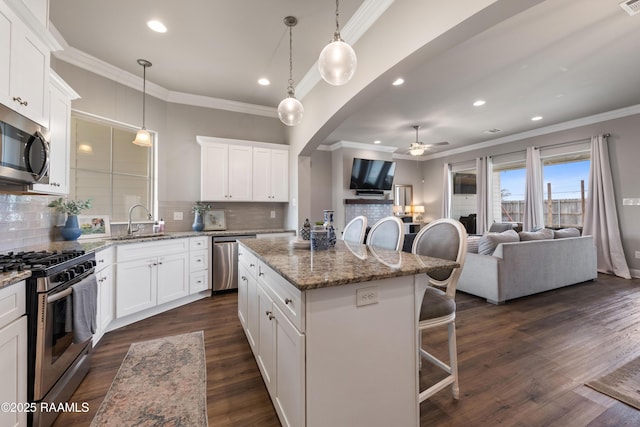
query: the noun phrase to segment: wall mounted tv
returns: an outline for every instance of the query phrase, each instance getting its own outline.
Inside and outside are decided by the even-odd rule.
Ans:
[[[476,194],[476,175],[471,173],[454,173],[453,178],[453,194]]]
[[[396,163],[392,161],[362,159],[358,158],[354,158],[352,167],[350,183],[350,189],[358,190],[362,192],[374,192],[387,191],[392,189]]]

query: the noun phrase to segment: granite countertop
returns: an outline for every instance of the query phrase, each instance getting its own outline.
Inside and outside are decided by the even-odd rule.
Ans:
[[[193,231],[183,232],[168,232],[157,234],[151,234],[140,236],[132,239],[118,240],[116,236],[104,239],[92,239],[73,241],[57,241],[19,248],[14,249],[14,252],[23,251],[48,251],[83,250],[86,252],[95,252],[108,247],[125,244],[191,237],[204,236],[230,236],[252,234],[268,234],[295,231],[284,229],[249,229],[247,230],[221,230],[198,232]],[[31,276],[31,271],[27,271],[0,273],[0,289],[19,282],[26,279]]]
[[[292,243],[296,238],[279,237],[281,238],[251,239],[241,239],[239,242],[301,291],[395,277],[440,271],[459,266],[456,262],[452,261],[371,247],[365,245],[337,240],[335,247],[322,251],[316,251],[305,248],[294,248]]]

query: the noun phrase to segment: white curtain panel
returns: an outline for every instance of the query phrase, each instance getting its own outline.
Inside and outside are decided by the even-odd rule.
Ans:
[[[591,161],[583,231],[583,235],[592,235],[597,249],[597,264],[599,273],[613,274],[627,279],[631,278],[622,245],[618,221],[615,197],[608,152],[608,142],[605,136],[600,135],[591,137]]]
[[[491,174],[492,166],[490,157],[483,157],[481,158],[476,158],[477,183],[476,202],[476,210],[477,214],[476,221],[476,234],[483,234],[488,230],[490,221],[491,197]]]
[[[443,218],[450,218],[451,212],[452,185],[452,181],[451,164],[445,163],[443,166],[443,196],[441,216]]]
[[[524,222],[523,227],[524,231],[529,231],[544,227],[543,195],[542,169],[539,149],[535,147],[528,147],[526,157],[526,171],[525,194],[525,205]]]

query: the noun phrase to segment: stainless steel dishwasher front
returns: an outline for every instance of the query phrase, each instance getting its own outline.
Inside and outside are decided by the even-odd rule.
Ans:
[[[221,236],[213,238],[213,293],[231,289],[237,289],[238,285],[237,280],[237,266],[238,260],[237,239],[255,238],[255,235],[236,235],[232,236]]]

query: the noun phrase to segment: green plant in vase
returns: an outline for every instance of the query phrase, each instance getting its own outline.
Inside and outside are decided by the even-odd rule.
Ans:
[[[194,221],[192,228],[195,231],[204,231],[204,214],[211,209],[211,205],[209,204],[196,203],[192,208],[192,212],[195,214]]]
[[[75,240],[80,236],[82,232],[78,225],[78,221],[77,216],[83,211],[91,208],[92,204],[90,198],[85,201],[79,200],[69,200],[61,197],[49,203],[48,206],[54,208],[58,212],[66,214],[67,218],[64,226],[60,229],[62,237],[66,240]]]

